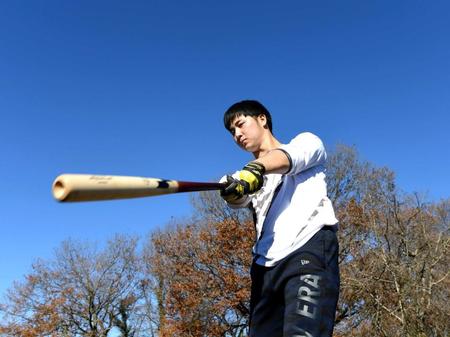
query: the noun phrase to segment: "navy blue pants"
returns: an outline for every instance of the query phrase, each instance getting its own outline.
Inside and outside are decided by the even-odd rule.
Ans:
[[[317,233],[303,246],[279,262],[273,267],[264,267],[253,262],[251,270],[252,285],[250,309],[250,337],[332,337],[336,309],[339,293],[338,244],[334,227],[326,226]]]

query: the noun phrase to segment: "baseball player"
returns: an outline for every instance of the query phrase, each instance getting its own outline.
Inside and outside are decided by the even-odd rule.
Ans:
[[[332,336],[335,314],[339,292],[338,245],[336,235],[337,223],[332,204],[327,195],[325,176],[326,153],[322,141],[315,135],[308,132],[300,133],[287,144],[280,143],[273,135],[271,115],[261,103],[250,99],[233,104],[224,114],[224,125],[240,148],[253,154],[254,159],[234,174],[222,178],[228,185],[220,194],[231,208],[249,207],[254,213],[256,232],[256,241],[253,248],[253,261],[251,269],[250,337],[261,337],[293,336],[318,337]]]

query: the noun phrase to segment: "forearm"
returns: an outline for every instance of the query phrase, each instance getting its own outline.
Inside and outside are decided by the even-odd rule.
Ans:
[[[258,158],[254,161],[262,164],[265,168],[265,173],[278,173],[283,174],[287,172],[290,168],[290,161],[286,153],[282,150],[278,149],[273,149],[263,156]]]

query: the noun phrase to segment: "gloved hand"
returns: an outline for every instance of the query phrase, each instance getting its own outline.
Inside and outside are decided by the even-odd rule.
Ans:
[[[231,202],[236,201],[248,194],[252,194],[256,192],[262,187],[263,183],[263,176],[265,172],[265,167],[261,164],[257,162],[250,162],[240,171],[238,173],[238,179],[231,176],[227,176],[227,186],[221,191],[221,195],[227,202]]]

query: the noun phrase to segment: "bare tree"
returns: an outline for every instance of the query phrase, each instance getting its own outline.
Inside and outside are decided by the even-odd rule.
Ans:
[[[337,316],[337,334],[344,336],[444,336],[448,335],[449,330],[446,318],[450,313],[450,307],[447,302],[449,285],[448,269],[449,237],[449,200],[438,203],[424,204],[417,195],[402,194],[395,188],[393,172],[386,168],[376,168],[366,162],[360,162],[355,149],[341,146],[337,153],[330,159],[330,191],[337,209],[340,226],[339,234],[341,246],[340,256],[342,285],[340,301]]]
[[[11,336],[65,336],[106,337],[114,326],[125,327],[128,323],[129,318],[128,313],[139,297],[139,261],[136,254],[137,239],[123,236],[116,236],[113,240],[109,241],[105,249],[100,252],[92,245],[79,243],[69,240],[62,243],[61,247],[57,250],[53,261],[38,261],[32,266],[33,270],[24,282],[16,284],[7,294],[8,303],[2,307],[7,323],[2,325],[2,332]],[[127,327],[128,336],[132,336],[134,332]]]

